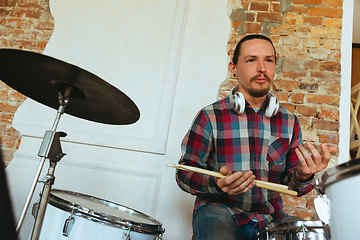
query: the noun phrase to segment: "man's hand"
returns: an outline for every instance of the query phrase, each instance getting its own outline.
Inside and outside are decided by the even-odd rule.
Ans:
[[[306,145],[311,153],[307,151],[303,145],[299,145],[299,146],[295,151],[299,159],[300,163],[297,167],[295,177],[299,181],[304,181],[310,178],[314,173],[319,172],[327,167],[331,157],[331,153],[337,150],[336,146],[328,146],[324,144],[320,144],[321,152],[320,154],[312,143],[307,142]]]
[[[219,172],[228,177],[226,177],[222,179],[217,178],[215,183],[219,186],[218,187],[222,189],[222,191],[227,193],[230,195],[236,195],[247,192],[248,191],[255,186],[255,182],[252,181],[256,178],[250,170],[244,173],[240,171],[231,174],[231,170],[226,166],[223,166],[220,170]]]

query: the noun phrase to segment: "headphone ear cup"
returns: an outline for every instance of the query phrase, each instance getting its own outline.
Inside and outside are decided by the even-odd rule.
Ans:
[[[230,96],[229,94],[230,100],[230,108],[235,112],[238,114],[242,114],[244,112],[245,108],[245,99],[242,93],[238,92],[237,91],[237,86],[235,86],[230,92]]]
[[[273,93],[269,92],[270,93],[270,97],[268,105],[265,112],[265,117],[271,118],[272,117],[276,115],[279,109],[279,103],[277,99]]]

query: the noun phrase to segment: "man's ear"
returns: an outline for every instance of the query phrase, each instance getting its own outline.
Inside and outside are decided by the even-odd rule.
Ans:
[[[228,65],[228,68],[232,75],[235,74],[237,74],[236,70],[236,66],[235,65],[231,60]]]

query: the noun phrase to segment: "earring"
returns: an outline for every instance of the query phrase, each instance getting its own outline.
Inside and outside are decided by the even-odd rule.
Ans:
[[[237,74],[235,73],[233,73],[233,77],[236,78],[237,76]]]

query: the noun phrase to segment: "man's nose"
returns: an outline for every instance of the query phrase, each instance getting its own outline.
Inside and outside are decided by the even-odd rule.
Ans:
[[[258,64],[258,72],[262,73],[266,72],[265,65],[265,63],[261,61],[259,61]]]

